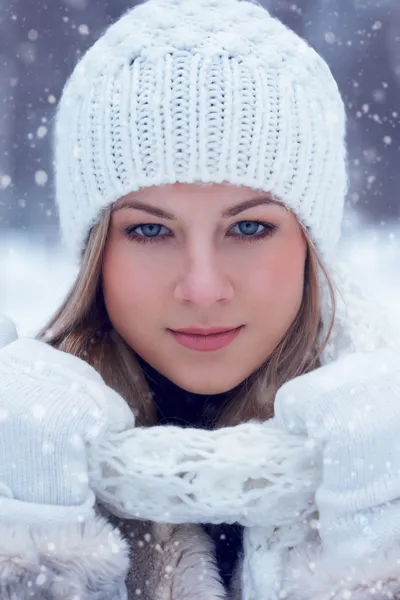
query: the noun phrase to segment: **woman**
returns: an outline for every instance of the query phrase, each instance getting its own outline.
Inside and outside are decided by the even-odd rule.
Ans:
[[[58,208],[63,236],[80,261],[80,273],[62,307],[35,340],[23,339],[6,344],[15,336],[3,325],[0,364],[0,598],[160,599],[255,599],[400,598],[398,569],[400,528],[400,465],[397,430],[400,424],[400,375],[398,356],[350,277],[334,261],[346,189],[345,116],[342,100],[328,67],[311,48],[258,5],[232,0],[151,0],[132,9],[108,29],[81,60],[65,87],[57,115],[55,159]]]

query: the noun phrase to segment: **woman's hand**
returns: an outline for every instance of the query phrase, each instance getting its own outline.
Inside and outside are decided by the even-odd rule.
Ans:
[[[322,481],[316,492],[316,502],[319,513],[319,531],[324,555],[338,553],[342,558],[367,555],[400,541],[400,357],[388,349],[362,354],[354,354],[288,382],[278,392],[275,404],[275,423],[288,431],[307,434],[323,453]]]
[[[105,385],[94,369],[79,359],[31,339],[16,340],[16,329],[10,321],[2,318],[0,322],[0,345],[5,345],[0,351],[0,597],[25,598],[28,590],[30,599],[86,598],[89,589],[95,597],[126,599],[125,578],[129,566],[128,545],[114,528],[99,515],[88,479],[88,445],[102,438],[110,428],[117,432],[134,425],[133,415],[122,399]]]
[[[12,502],[12,514],[17,520],[22,513],[24,518],[36,522],[40,514],[46,519],[60,519],[64,522],[84,520],[91,515],[96,498],[89,487],[87,469],[87,445],[93,443],[109,430],[120,431],[134,426],[133,414],[119,395],[105,385],[99,374],[85,362],[69,354],[57,350],[44,343],[31,339],[19,339],[0,350],[0,515],[7,513]]]

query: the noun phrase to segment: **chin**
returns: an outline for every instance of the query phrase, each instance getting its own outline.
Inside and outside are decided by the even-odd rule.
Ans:
[[[234,386],[230,386],[228,385],[224,386],[218,385],[220,386],[205,386],[204,384],[199,386],[191,386],[187,385],[183,387],[186,391],[197,394],[204,395],[215,395],[224,393],[230,391]]]
[[[241,382],[236,380],[228,380],[224,381],[219,378],[215,381],[206,378],[206,377],[200,379],[183,378],[173,378],[174,383],[183,389],[191,393],[203,395],[213,395],[225,393],[235,388]]]

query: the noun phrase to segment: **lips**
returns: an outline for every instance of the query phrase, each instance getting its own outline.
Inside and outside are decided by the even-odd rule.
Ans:
[[[225,333],[237,329],[237,327],[221,327],[205,328],[191,327],[193,328],[176,329],[171,331],[179,333],[198,335],[212,335],[221,333]]]
[[[231,344],[240,333],[243,327],[243,325],[235,328],[208,328],[210,329],[191,328],[180,330],[169,330],[174,339],[181,345],[187,348],[198,351],[216,351]]]

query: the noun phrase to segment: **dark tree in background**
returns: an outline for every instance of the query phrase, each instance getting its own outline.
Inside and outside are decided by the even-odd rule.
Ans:
[[[0,230],[25,230],[28,236],[40,234],[43,240],[54,240],[57,234],[52,177],[52,131],[55,108],[63,85],[78,59],[106,27],[134,4],[123,0],[0,0]],[[306,39],[328,62],[343,93],[348,111],[349,161],[351,188],[347,202],[355,205],[364,219],[375,222],[400,221],[400,201],[398,195],[400,184],[399,146],[400,142],[400,0],[264,0],[264,5]]]

